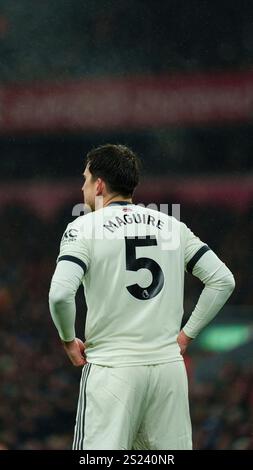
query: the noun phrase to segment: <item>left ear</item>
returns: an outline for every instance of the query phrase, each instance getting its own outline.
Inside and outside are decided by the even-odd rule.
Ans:
[[[98,178],[97,183],[96,192],[96,196],[99,196],[103,194],[104,188],[104,183],[101,178]]]

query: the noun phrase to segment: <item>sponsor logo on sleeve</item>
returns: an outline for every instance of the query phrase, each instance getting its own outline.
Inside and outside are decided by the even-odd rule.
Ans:
[[[63,243],[67,242],[71,242],[76,241],[78,234],[78,230],[76,229],[71,228],[66,230],[63,235],[62,240]]]

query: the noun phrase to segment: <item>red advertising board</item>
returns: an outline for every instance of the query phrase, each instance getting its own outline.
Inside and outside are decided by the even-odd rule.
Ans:
[[[233,211],[243,212],[248,210],[252,207],[253,197],[253,180],[252,176],[239,177],[229,177],[213,177],[177,178],[154,178],[144,179],[137,190],[134,199],[136,203],[143,203],[144,205],[164,203],[173,204],[191,205],[195,207],[211,205],[218,209],[220,207],[233,209]],[[80,181],[72,181],[42,182],[30,180],[26,182],[2,183],[0,187],[0,211],[3,207],[11,205],[24,206],[33,210],[41,217],[46,219],[55,216],[57,211],[67,207],[70,208],[70,220],[72,208],[83,203],[80,188]]]
[[[66,131],[71,132],[89,130],[143,129],[175,125],[178,126],[214,124],[220,124],[230,122],[250,122],[253,116],[253,71],[243,72],[225,73],[154,76],[123,78],[92,79],[73,82],[61,82],[57,83],[41,82],[0,86],[0,133],[21,132],[62,132]]]

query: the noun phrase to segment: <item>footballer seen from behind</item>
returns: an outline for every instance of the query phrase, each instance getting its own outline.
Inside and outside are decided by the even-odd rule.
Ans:
[[[189,344],[215,316],[230,296],[235,284],[233,276],[228,268],[207,245],[203,242],[182,222],[161,212],[135,205],[132,199],[134,191],[139,181],[139,160],[135,153],[126,146],[107,144],[91,150],[87,156],[84,172],[84,183],[82,188],[85,202],[91,209],[89,213],[77,218],[67,226],[62,238],[56,269],[52,278],[49,296],[50,312],[66,353],[74,366],[82,366],[82,371],[73,442],[73,449],[81,450],[114,449],[182,450],[192,449],[191,423],[189,411],[187,379],[183,356]],[[185,272],[189,272],[200,279],[204,285],[201,295],[185,326],[181,329],[183,313],[184,281]],[[83,339],[76,338],[75,327],[75,295],[82,283],[88,309]]]

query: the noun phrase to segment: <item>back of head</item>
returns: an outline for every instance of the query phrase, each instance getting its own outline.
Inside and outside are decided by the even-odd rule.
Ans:
[[[111,144],[106,144],[93,149],[87,154],[87,164],[90,172],[94,179],[100,178],[104,180],[107,186],[108,192],[119,194],[125,197],[131,197],[139,181],[140,161],[137,155],[129,148],[127,146]]]

